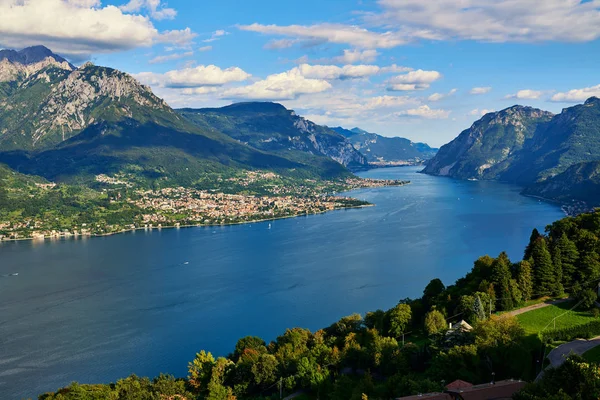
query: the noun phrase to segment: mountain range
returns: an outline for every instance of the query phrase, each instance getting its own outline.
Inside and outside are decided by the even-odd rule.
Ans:
[[[400,137],[386,137],[375,133],[371,133],[356,127],[350,130],[335,126],[332,130],[344,136],[352,145],[356,150],[364,154],[369,164],[379,166],[409,164],[418,164],[433,157],[439,149],[433,148],[424,143],[415,143],[407,139]]]
[[[68,182],[88,182],[99,174],[125,173],[136,176],[140,182],[160,180],[173,184],[192,184],[201,174],[231,172],[241,169],[266,169],[293,177],[334,178],[352,175],[350,170],[367,167],[369,159],[342,134],[304,119],[279,104],[266,102],[240,103],[221,108],[174,110],[147,87],[122,71],[87,63],[78,68],[42,45],[19,50],[0,50],[0,161],[21,173],[39,175],[49,180]]]
[[[555,114],[530,107],[514,106],[501,111],[486,114],[452,141],[441,148],[436,156],[431,159],[423,173],[446,176],[462,179],[486,179],[515,183],[524,187],[524,193],[560,201],[581,200],[593,205],[600,205],[598,174],[600,170],[600,99],[592,97],[583,104],[563,109],[561,113]]]

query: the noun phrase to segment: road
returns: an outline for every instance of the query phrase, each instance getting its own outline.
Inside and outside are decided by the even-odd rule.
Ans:
[[[567,302],[573,300],[569,298],[565,298],[565,299],[554,300],[532,305],[508,312],[503,314],[504,315],[508,315],[515,316],[530,311],[546,307],[552,305],[554,305]]]
[[[547,357],[550,362],[552,367],[557,367],[561,365],[569,355],[574,354],[581,355],[587,351],[599,345],[600,345],[600,336],[588,340],[584,339],[578,339],[568,343],[563,344],[554,349],[549,353]]]

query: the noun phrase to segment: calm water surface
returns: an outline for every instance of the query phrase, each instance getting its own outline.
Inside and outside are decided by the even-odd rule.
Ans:
[[[448,285],[471,269],[473,260],[484,254],[496,255],[505,249],[516,261],[521,255],[533,227],[541,228],[564,215],[558,207],[519,195],[518,187],[490,182],[466,182],[417,174],[418,168],[408,167],[366,171],[361,176],[412,180],[412,185],[354,191],[353,196],[375,203],[376,207],[348,210],[272,222],[245,225],[129,233],[110,237],[60,241],[0,243],[0,276],[18,272],[18,276],[0,277],[0,400],[32,397],[75,380],[82,382],[109,382],[132,373],[154,376],[163,371],[185,377],[187,364],[201,348],[222,356],[230,352],[239,336],[256,335],[271,341],[287,327],[321,328],[350,313],[392,307],[400,298],[419,296],[429,280],[438,276]]]

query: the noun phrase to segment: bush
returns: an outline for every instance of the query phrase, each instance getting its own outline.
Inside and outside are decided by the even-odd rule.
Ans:
[[[557,329],[553,329],[542,332],[539,335],[541,342],[548,342],[558,340],[570,341],[579,338],[583,338],[588,339],[600,335],[600,320],[596,320],[585,324],[576,326]]]

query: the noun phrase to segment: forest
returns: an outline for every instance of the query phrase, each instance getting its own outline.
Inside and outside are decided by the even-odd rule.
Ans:
[[[565,218],[547,226],[544,233],[534,229],[521,260],[510,260],[505,252],[495,257],[483,256],[475,261],[471,271],[448,287],[440,279],[434,279],[425,287],[421,299],[401,299],[393,308],[346,316],[329,326],[315,332],[300,328],[291,328],[269,343],[258,337],[241,338],[227,357],[216,357],[202,349],[188,364],[188,376],[183,379],[164,374],[152,380],[134,375],[111,384],[86,385],[74,383],[56,392],[39,396],[43,400],[88,399],[198,399],[222,400],[245,399],[269,399],[301,392],[297,399],[389,399],[407,395],[441,391],[446,383],[459,379],[475,383],[511,378],[532,381],[542,369],[547,348],[558,339],[600,336],[599,314],[595,305],[600,274],[600,213],[594,212]],[[542,380],[529,385],[517,395],[517,399],[587,399],[600,397],[600,367],[574,356],[556,370],[547,369]],[[582,328],[546,328],[534,334],[527,332],[517,318],[505,312],[551,298],[573,298],[574,308],[589,311],[591,323]],[[473,329],[449,329],[449,323],[456,323],[462,320],[471,325]]]

